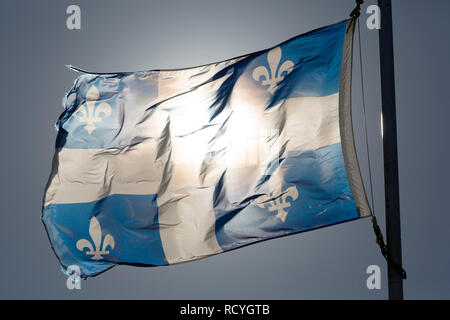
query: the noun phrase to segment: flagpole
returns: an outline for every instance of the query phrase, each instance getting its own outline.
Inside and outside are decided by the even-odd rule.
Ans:
[[[399,195],[398,168],[397,137],[396,120],[395,86],[393,45],[391,0],[378,0],[378,5],[381,10],[381,28],[379,32],[380,65],[381,79],[381,86],[383,133],[384,163],[385,193],[385,205],[386,225],[387,247],[388,253],[394,262],[401,266],[402,260],[400,216]],[[390,300],[403,300],[403,282],[401,273],[390,263],[388,263],[388,288]]]

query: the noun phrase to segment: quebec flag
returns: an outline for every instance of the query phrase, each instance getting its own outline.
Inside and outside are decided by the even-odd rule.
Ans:
[[[345,21],[300,35],[269,49],[212,64],[185,69],[101,74],[82,72],[64,99],[64,110],[57,122],[58,132],[51,174],[45,191],[42,218],[53,249],[63,268],[76,265],[80,268],[82,277],[94,276],[116,265],[161,266],[199,259],[261,241],[357,219],[371,215],[361,177],[355,151],[351,119],[351,75],[354,20]]]

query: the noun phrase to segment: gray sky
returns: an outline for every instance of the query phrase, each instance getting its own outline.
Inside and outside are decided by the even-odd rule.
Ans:
[[[353,0],[268,0],[110,1],[2,0],[0,4],[1,76],[1,135],[2,139],[0,241],[1,255],[0,274],[0,299],[20,298],[103,299],[107,298],[192,299],[387,299],[386,264],[375,242],[370,220],[361,220],[268,241],[198,261],[169,267],[145,268],[118,266],[97,277],[82,282],[82,291],[69,291],[40,219],[42,198],[50,170],[56,134],[54,123],[62,111],[61,100],[77,75],[63,66],[68,63],[89,70],[108,72],[186,67],[223,60],[269,47],[301,33],[345,19],[355,4]],[[450,211],[445,203],[450,189],[449,149],[447,124],[450,114],[447,100],[443,99],[448,90],[449,58],[450,1],[441,1],[395,0],[393,5],[396,76],[398,135],[403,251],[403,258],[408,277],[404,284],[406,299],[450,299],[450,282],[447,275],[450,265],[449,242]],[[363,59],[376,214],[384,231],[383,157],[380,130],[380,96],[378,50],[378,32],[365,28],[366,15],[362,14]],[[355,50],[353,98],[356,141],[364,177],[368,181],[361,113],[361,94],[358,57]],[[81,31],[66,30],[66,7],[73,2],[81,6]],[[377,263],[382,269],[382,289],[369,291],[366,287],[366,267]],[[365,1],[364,8],[377,1]]]

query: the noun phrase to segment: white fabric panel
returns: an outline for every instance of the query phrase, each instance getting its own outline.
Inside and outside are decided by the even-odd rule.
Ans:
[[[112,194],[156,194],[161,182],[164,165],[164,159],[155,160],[156,152],[156,142],[146,142],[137,145],[119,149],[74,149],[64,148],[57,151],[54,156],[52,173],[44,201],[44,205],[55,203],[78,203],[95,201]]]
[[[44,204],[59,203],[75,203],[95,201],[112,194],[154,194],[158,192],[169,155],[165,153],[156,161],[157,148],[160,141],[153,139],[136,145],[123,148],[97,149],[74,149],[64,148],[55,153],[54,166]],[[219,164],[223,160],[221,164],[235,167],[260,166],[271,160],[274,154],[263,152],[254,139],[263,136],[263,144],[274,129],[269,126],[278,123],[271,117],[280,114],[278,108],[285,108],[286,117],[283,129],[280,131],[276,143],[278,147],[286,144],[285,152],[292,150],[314,150],[318,148],[340,142],[338,116],[338,93],[325,97],[288,98],[283,105],[279,105],[264,113],[263,119],[258,119],[256,114],[251,112],[245,116],[242,111],[233,113],[224,138],[229,148],[222,159],[217,159]],[[208,151],[206,144],[214,134],[218,127],[209,127],[190,135],[182,136],[171,133],[169,150],[171,148],[171,161],[176,167],[178,172],[189,171],[194,168],[199,171],[205,155]],[[208,187],[208,181],[200,182],[201,173],[197,171],[198,175],[190,177],[204,187]],[[172,114],[172,125],[178,123],[177,116]],[[185,184],[195,186],[192,179]],[[247,124],[240,123],[243,116]],[[177,176],[172,175],[172,180],[176,181]],[[208,179],[216,180],[208,174]],[[180,130],[171,130],[178,133]],[[193,118],[188,123],[192,124]],[[182,113],[178,117],[183,118]]]

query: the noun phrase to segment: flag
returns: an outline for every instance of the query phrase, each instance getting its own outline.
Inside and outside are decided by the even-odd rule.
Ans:
[[[195,260],[258,242],[369,216],[370,212],[355,153],[351,119],[351,74],[354,19],[341,22],[300,35],[271,48],[213,64],[176,70],[156,70],[140,72],[100,73],[82,72],[64,99],[64,110],[57,122],[58,133],[51,174],[45,190],[42,218],[53,249],[63,268],[75,265],[80,268],[82,277],[94,276],[118,264],[146,266],[161,266]]]

